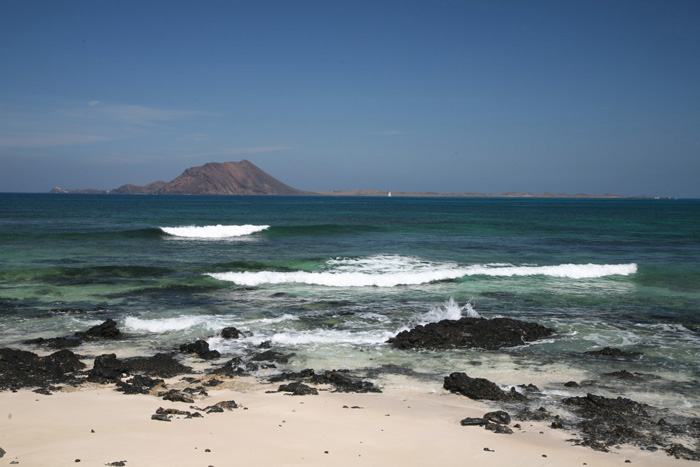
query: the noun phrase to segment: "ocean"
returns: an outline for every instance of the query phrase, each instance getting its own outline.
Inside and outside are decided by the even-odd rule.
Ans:
[[[175,351],[181,344],[204,338],[226,360],[267,342],[276,350],[293,355],[288,364],[269,371],[349,369],[381,385],[440,391],[443,377],[456,370],[506,386],[533,383],[549,398],[592,392],[611,397],[622,396],[695,417],[700,415],[700,200],[604,199],[281,197],[0,194],[0,345],[45,353],[49,351],[22,343],[29,338],[65,336],[113,318],[125,336],[121,341],[89,342],[73,350],[86,357],[115,352],[120,357]],[[556,329],[553,338],[515,348],[498,350],[407,351],[391,348],[386,339],[417,325],[460,316],[505,317],[535,322]],[[596,358],[583,353],[608,346],[640,355],[622,360]],[[228,325],[253,334],[243,339],[225,340],[214,336]],[[630,381],[601,375],[623,369],[644,376]],[[570,380],[589,383],[583,390],[564,386]],[[68,308],[84,312],[58,312]]]

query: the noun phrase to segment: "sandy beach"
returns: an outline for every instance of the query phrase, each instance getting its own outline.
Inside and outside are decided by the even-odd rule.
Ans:
[[[599,466],[631,464],[645,466],[682,466],[696,463],[671,458],[661,451],[655,453],[625,446],[608,453],[572,445],[568,440],[573,434],[535,422],[521,422],[512,435],[498,434],[476,427],[462,427],[459,422],[466,417],[480,417],[494,408],[442,390],[430,394],[420,390],[390,389],[380,394],[351,394],[320,391],[319,395],[293,396],[275,391],[278,385],[262,384],[250,377],[232,379],[221,389],[212,388],[207,396],[196,396],[194,404],[165,401],[154,395],[123,395],[106,386],[90,385],[43,395],[26,390],[0,392],[0,446],[5,452],[0,465],[18,464],[24,466],[112,465],[141,466],[220,466],[241,465],[300,466],[456,465]],[[189,419],[177,414],[168,422],[150,419],[159,407],[193,411],[190,406],[202,407],[234,399],[240,408]]]

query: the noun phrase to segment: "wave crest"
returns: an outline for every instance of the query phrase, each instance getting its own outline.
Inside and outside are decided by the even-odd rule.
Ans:
[[[255,286],[266,284],[294,283],[338,287],[392,287],[404,285],[418,285],[433,282],[457,279],[468,276],[486,276],[505,277],[538,275],[559,278],[582,279],[598,278],[613,275],[629,275],[637,272],[637,264],[602,265],[590,264],[566,264],[551,266],[518,266],[502,264],[494,264],[463,266],[450,262],[434,262],[418,258],[387,255],[379,255],[363,258],[339,258],[328,260],[322,270],[313,272],[303,271],[284,272],[272,271],[255,271],[212,273],[206,274],[216,279],[231,282],[244,286]]]
[[[186,238],[211,239],[217,239],[237,237],[249,235],[268,229],[270,225],[253,225],[249,224],[241,225],[222,225],[199,226],[161,227],[159,228],[167,234],[172,236]]]

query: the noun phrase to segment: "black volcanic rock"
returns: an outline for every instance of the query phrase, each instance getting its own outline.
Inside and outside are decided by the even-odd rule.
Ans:
[[[614,399],[591,394],[584,397],[573,397],[564,399],[562,403],[575,411],[584,420],[577,426],[584,436],[580,444],[598,450],[607,451],[610,446],[626,443],[645,446],[663,444],[662,440],[650,429],[653,425],[649,412],[650,406],[620,397]]]
[[[182,344],[180,347],[180,351],[184,353],[191,353],[195,354],[201,358],[208,360],[218,358],[221,356],[220,352],[214,350],[210,350],[207,342],[203,340],[197,340],[196,342],[187,344]]]
[[[219,334],[221,338],[228,339],[236,339],[244,337],[248,337],[248,333],[241,331],[234,327],[226,327]]]
[[[420,325],[410,330],[401,332],[386,342],[399,349],[438,349],[461,348],[480,348],[490,350],[517,346],[551,336],[555,331],[535,323],[520,321],[507,318],[495,318],[491,319],[466,317],[458,320],[443,320],[439,322]]]
[[[637,358],[642,356],[642,354],[637,352],[629,352],[616,348],[609,347],[605,347],[599,350],[593,351],[588,351],[584,354],[596,357],[618,359],[628,359]]]
[[[444,388],[449,391],[461,394],[475,400],[510,401],[527,401],[527,398],[513,389],[510,391],[504,391],[496,384],[484,378],[472,378],[461,372],[454,372],[444,378]]]
[[[300,382],[293,382],[288,384],[279,386],[278,392],[287,392],[293,395],[318,395],[318,390]]]
[[[50,348],[61,349],[76,347],[87,341],[92,341],[102,339],[116,340],[122,337],[115,321],[111,319],[107,319],[106,321],[83,332],[75,332],[72,336],[68,336],[51,338],[40,338],[28,340],[23,343],[27,344],[46,346]]]
[[[1,348],[0,353],[0,390],[14,390],[27,387],[44,386],[55,383],[73,382],[74,378],[73,373],[86,367],[74,353],[67,349],[61,350],[45,357],[41,357],[31,352],[7,348]]]

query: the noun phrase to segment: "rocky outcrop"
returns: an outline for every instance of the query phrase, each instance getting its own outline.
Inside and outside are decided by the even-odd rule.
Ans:
[[[535,323],[520,321],[508,318],[495,318],[491,319],[466,317],[458,320],[443,320],[439,322],[420,325],[410,330],[401,332],[386,342],[399,349],[438,349],[461,348],[480,348],[490,350],[517,346],[551,336],[555,331]]]
[[[74,382],[74,377],[73,373],[85,367],[77,355],[66,349],[56,352],[47,356],[41,357],[31,352],[7,348],[1,348],[0,353],[0,390],[15,390],[28,387],[45,387],[52,384]]]
[[[111,319],[107,319],[106,321],[83,332],[77,332],[70,336],[50,338],[40,338],[28,340],[24,342],[25,344],[40,345],[56,349],[62,349],[80,346],[83,342],[104,339],[114,340],[122,337],[115,321]]]
[[[484,378],[472,378],[461,372],[452,372],[449,376],[445,377],[443,386],[446,390],[466,396],[472,399],[479,400],[506,401],[504,402],[519,401],[527,401],[527,397],[519,393],[513,388],[509,391],[504,391],[496,384]]]

